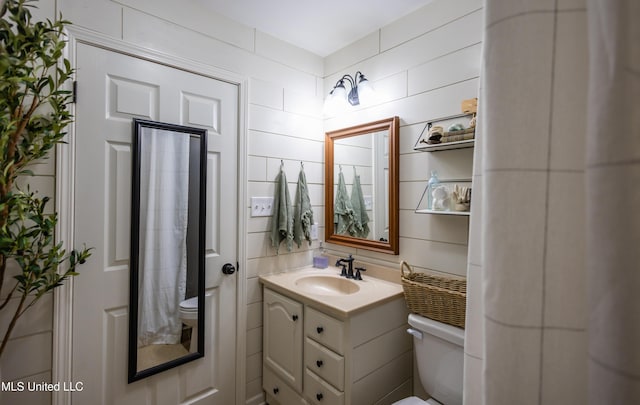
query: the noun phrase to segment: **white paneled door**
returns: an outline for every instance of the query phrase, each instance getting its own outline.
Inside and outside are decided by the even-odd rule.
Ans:
[[[175,404],[188,403],[229,405],[235,403],[236,309],[237,273],[227,276],[221,272],[224,263],[237,263],[237,206],[238,86],[160,64],[78,42],[76,51],[77,67],[75,202],[75,244],[95,247],[92,257],[81,269],[81,274],[74,279],[73,293],[72,376],[74,382],[82,382],[83,390],[72,394],[72,404]],[[206,240],[206,304],[205,357],[133,383],[127,384],[129,276],[130,209],[131,203],[132,121],[135,117],[208,129]]]

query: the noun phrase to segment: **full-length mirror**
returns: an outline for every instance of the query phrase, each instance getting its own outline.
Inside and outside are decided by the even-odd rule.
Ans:
[[[393,254],[399,254],[398,218],[399,170],[399,117],[395,117],[348,128],[327,132],[325,138],[325,223],[326,241],[333,243]]]
[[[204,286],[205,204],[207,132],[202,129],[137,119],[133,120],[133,161],[131,231],[129,331],[129,353],[128,378],[131,382],[204,356]]]

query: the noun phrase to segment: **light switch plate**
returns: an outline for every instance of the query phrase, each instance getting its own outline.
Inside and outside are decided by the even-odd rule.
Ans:
[[[251,197],[251,217],[271,216],[273,211],[274,197]]]
[[[317,240],[318,238],[318,223],[314,223],[313,225],[312,223],[310,234],[311,240]]]
[[[371,210],[373,206],[373,197],[370,195],[364,195],[363,197],[366,211],[367,210]]]

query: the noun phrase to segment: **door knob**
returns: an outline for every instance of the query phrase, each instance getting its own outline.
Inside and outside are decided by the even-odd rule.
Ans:
[[[233,274],[236,270],[236,269],[234,265],[230,263],[225,263],[222,268],[222,272],[227,275],[229,275]]]

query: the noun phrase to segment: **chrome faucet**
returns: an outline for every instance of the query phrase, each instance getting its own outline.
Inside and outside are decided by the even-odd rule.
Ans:
[[[353,263],[354,259],[351,254],[346,259],[344,258],[338,259],[336,263],[336,267],[338,266],[342,266],[342,271],[341,276],[345,277],[349,279],[353,279],[354,278],[353,267]],[[349,265],[348,266],[348,269],[345,273],[345,264]]]

